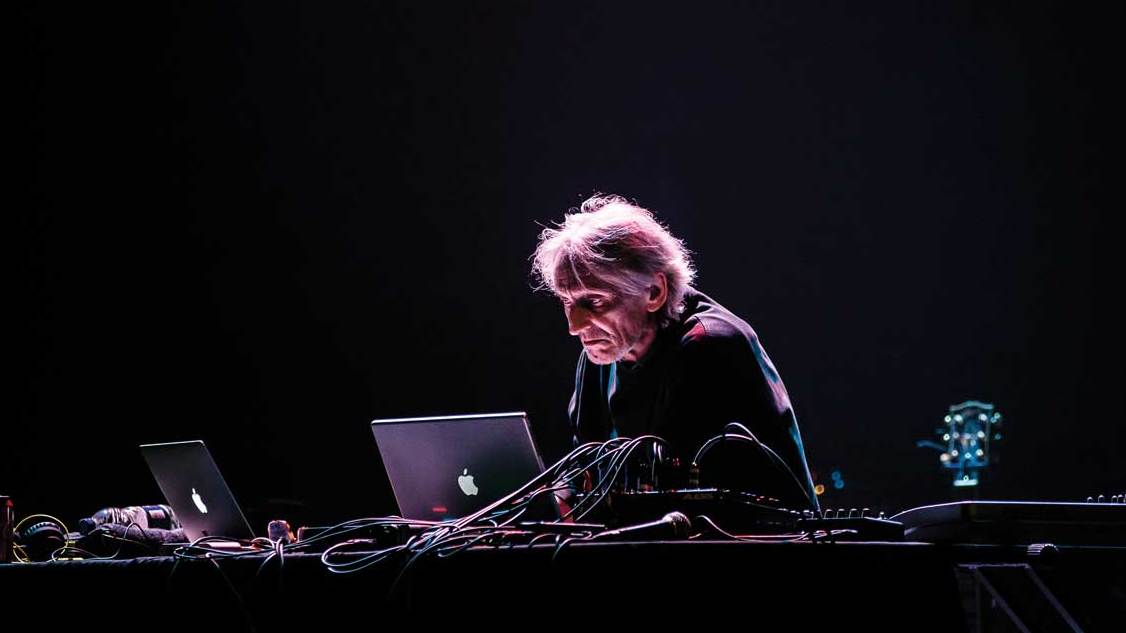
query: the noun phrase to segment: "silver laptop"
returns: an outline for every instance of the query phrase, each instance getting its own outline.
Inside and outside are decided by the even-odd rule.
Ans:
[[[472,514],[522,486],[543,472],[543,464],[532,438],[525,412],[374,420],[371,427],[401,514],[405,518],[431,520],[448,520]],[[553,520],[559,517],[553,495],[549,493],[536,498],[519,520]]]
[[[169,505],[181,523],[190,542],[205,536],[223,537],[234,540],[252,539],[254,535],[241,509],[222,476],[210,453],[201,440],[169,443],[140,445],[140,449]]]

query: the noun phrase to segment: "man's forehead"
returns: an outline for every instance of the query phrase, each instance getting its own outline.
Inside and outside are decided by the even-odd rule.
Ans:
[[[584,262],[567,259],[563,259],[557,263],[555,271],[554,286],[555,292],[560,298],[573,300],[591,297],[612,297],[619,294],[619,289],[615,287],[613,283],[603,277],[605,271]]]
[[[556,293],[560,298],[573,300],[594,297],[609,297],[615,294],[612,289],[605,287],[589,287],[559,288]]]

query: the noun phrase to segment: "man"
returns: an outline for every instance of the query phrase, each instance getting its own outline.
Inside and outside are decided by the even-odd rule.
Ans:
[[[598,195],[585,201],[577,213],[568,213],[560,226],[543,230],[534,257],[534,272],[542,285],[561,299],[571,335],[578,337],[582,346],[569,413],[576,444],[619,437],[658,436],[669,442],[663,460],[674,465],[672,487],[688,485],[690,465],[703,443],[729,429],[741,433],[748,429],[769,451],[751,442],[724,442],[700,458],[701,484],[748,490],[778,498],[791,507],[817,508],[798,426],[785,387],[751,326],[690,285],[696,275],[686,247],[644,209],[617,195]],[[661,487],[671,487],[667,477]]]

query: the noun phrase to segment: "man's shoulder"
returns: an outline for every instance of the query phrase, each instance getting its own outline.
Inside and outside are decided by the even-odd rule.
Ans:
[[[760,394],[769,392],[774,411],[782,411],[789,407],[788,396],[776,369],[762,346],[756,333],[748,323],[710,298],[697,292],[686,305],[685,317],[681,322],[683,329],[679,339],[678,368],[682,371],[719,385],[731,386],[738,384],[740,389],[749,387]]]
[[[742,347],[757,342],[757,335],[754,330],[748,323],[714,300],[700,292],[693,290],[687,297],[685,311],[679,325],[679,337],[681,347],[695,349],[711,349],[732,346]]]

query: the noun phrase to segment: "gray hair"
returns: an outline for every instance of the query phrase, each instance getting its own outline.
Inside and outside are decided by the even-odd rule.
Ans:
[[[571,208],[557,228],[546,228],[540,233],[538,245],[533,255],[533,273],[539,283],[538,289],[546,289],[557,295],[577,288],[602,287],[633,295],[645,293],[655,273],[664,273],[668,287],[668,299],[658,315],[662,325],[675,320],[683,308],[683,299],[696,274],[689,253],[680,239],[674,237],[650,212],[620,196],[599,194],[588,199],[577,209]]]

